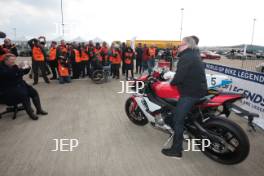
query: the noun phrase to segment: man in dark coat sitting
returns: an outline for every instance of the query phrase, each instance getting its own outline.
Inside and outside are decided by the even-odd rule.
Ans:
[[[0,82],[1,102],[8,104],[14,104],[23,103],[23,105],[27,113],[31,119],[36,120],[38,119],[38,116],[34,114],[34,112],[31,106],[30,98],[31,98],[33,103],[36,108],[36,113],[40,115],[47,115],[48,113],[42,110],[39,96],[37,91],[31,86],[26,83],[23,79],[23,75],[28,74],[31,68],[28,65],[28,67],[23,63],[19,64],[21,65],[16,65],[15,60],[16,62],[16,56],[12,54],[6,54],[2,63],[0,63]]]
[[[162,150],[162,153],[167,156],[174,157],[179,159],[182,158],[183,143],[184,123],[185,118],[195,104],[200,98],[204,97],[207,93],[207,84],[204,64],[201,59],[199,50],[197,46],[199,40],[196,36],[184,37],[178,49],[179,55],[179,61],[177,65],[176,73],[173,79],[170,84],[177,87],[181,95],[173,112],[173,124],[172,126],[175,133],[173,138],[173,142],[171,148]]]

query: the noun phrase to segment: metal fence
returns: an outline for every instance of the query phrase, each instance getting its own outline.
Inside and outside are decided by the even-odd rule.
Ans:
[[[263,72],[264,70],[264,59],[262,58],[250,58],[236,59],[228,58],[224,56],[222,56],[220,60],[213,60],[205,59],[204,62],[209,63],[218,64],[231,67],[238,68],[250,71],[259,72]]]

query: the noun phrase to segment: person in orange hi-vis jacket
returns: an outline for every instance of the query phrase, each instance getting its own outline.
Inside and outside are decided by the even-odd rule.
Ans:
[[[32,50],[32,67],[34,75],[34,81],[33,85],[39,84],[38,83],[38,76],[39,78],[38,72],[40,68],[41,72],[43,78],[46,83],[50,83],[50,82],[47,76],[46,71],[46,64],[45,62],[47,58],[46,54],[43,47],[41,46],[40,41],[39,39],[31,39],[28,43]]]
[[[71,81],[69,70],[69,63],[68,59],[62,56],[60,56],[58,60],[58,67],[59,79],[59,83],[62,84],[66,83],[70,83]]]
[[[119,79],[120,77],[120,73],[119,69],[120,71],[121,58],[119,50],[117,46],[115,46],[112,50],[110,54],[110,60],[112,64],[113,78]]]
[[[48,63],[51,69],[52,75],[53,75],[51,79],[52,80],[56,80],[57,78],[57,69],[58,65],[57,54],[57,50],[56,45],[58,44],[54,41],[52,41],[51,44],[49,51]]]
[[[87,51],[86,50],[86,45],[85,47],[84,42],[81,46],[81,64],[80,62],[81,69],[80,67],[81,77],[84,78],[87,74],[88,76],[88,68],[87,70],[88,66],[89,56]]]

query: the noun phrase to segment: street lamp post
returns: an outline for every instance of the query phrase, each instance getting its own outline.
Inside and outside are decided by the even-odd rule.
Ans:
[[[182,37],[183,23],[183,14],[184,8],[181,8],[181,21],[180,34],[180,42]]]
[[[16,28],[13,28],[14,32],[14,40],[16,40]]]
[[[254,38],[255,26],[256,18],[254,18],[253,21],[252,35],[251,40],[251,48],[253,43]]]
[[[252,34],[251,38],[251,42],[250,46],[251,48],[251,52],[253,52],[253,43],[255,30],[255,26],[256,18],[254,18],[253,21]],[[243,59],[242,64],[242,68],[244,68],[244,62],[246,58],[247,60],[247,55],[246,54],[247,52],[248,51],[244,51],[244,52],[246,56],[245,59]],[[247,50],[245,46],[244,50]]]
[[[61,10],[62,24],[62,34],[64,38],[64,24],[63,11],[63,2],[62,1],[64,0],[61,0]]]

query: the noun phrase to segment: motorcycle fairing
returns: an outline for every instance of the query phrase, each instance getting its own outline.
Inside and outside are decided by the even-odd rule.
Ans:
[[[177,101],[180,97],[180,95],[179,91],[176,86],[171,86],[169,82],[157,82],[153,84],[153,87],[152,87],[156,95],[161,98],[176,99]]]

